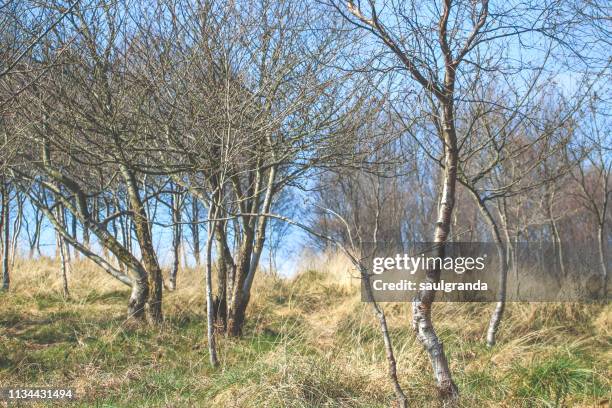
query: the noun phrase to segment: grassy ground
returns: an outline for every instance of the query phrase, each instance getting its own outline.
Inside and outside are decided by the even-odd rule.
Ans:
[[[360,302],[356,282],[346,278],[346,267],[337,262],[325,263],[290,280],[259,274],[243,339],[220,339],[221,367],[213,371],[208,364],[201,273],[185,270],[179,278],[179,291],[164,295],[165,323],[161,330],[142,327],[123,321],[128,290],[86,265],[76,264],[70,278],[72,297],[63,300],[56,277],[57,266],[45,260],[20,264],[14,272],[14,290],[0,295],[0,386],[59,386],[75,388],[80,400],[71,406],[135,407],[393,407],[393,391],[386,377],[386,366],[378,329],[367,305]],[[500,332],[498,345],[491,350],[484,346],[484,335],[492,304],[436,304],[435,320],[462,395],[460,407],[608,407],[611,389],[611,305],[541,304],[511,304]],[[410,331],[408,304],[385,305],[389,317],[402,385],[414,407],[437,406],[427,357]]]

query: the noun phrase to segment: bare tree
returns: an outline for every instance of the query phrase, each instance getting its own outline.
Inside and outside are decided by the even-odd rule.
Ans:
[[[595,94],[590,102],[584,126],[580,128],[584,140],[578,152],[570,149],[570,153],[577,162],[576,170],[573,174],[573,178],[579,188],[575,194],[582,205],[593,217],[597,230],[597,240],[599,263],[601,268],[602,292],[604,299],[608,294],[608,270],[606,254],[606,229],[609,216],[609,204],[612,194],[611,182],[612,168],[612,159],[610,153],[611,140],[609,123],[606,119],[607,115]]]
[[[443,174],[440,184],[440,196],[433,240],[437,245],[436,256],[444,257],[444,245],[450,232],[451,218],[454,205],[459,153],[457,141],[454,104],[458,68],[464,59],[483,39],[482,31],[486,26],[489,15],[488,1],[452,5],[450,1],[444,2],[441,10],[434,7],[433,14],[438,17],[437,26],[431,21],[433,31],[418,21],[416,5],[392,4],[392,16],[404,18],[402,26],[393,27],[384,22],[380,7],[373,2],[362,6],[360,2],[348,1],[346,7],[332,3],[336,10],[346,19],[356,26],[373,34],[398,59],[409,76],[423,88],[433,104],[435,99],[435,123],[438,136],[443,146]],[[456,398],[458,391],[452,379],[447,359],[432,323],[431,309],[435,296],[435,291],[423,291],[413,304],[413,326],[419,339],[429,354],[438,388],[443,398]],[[456,20],[450,23],[456,25],[461,16],[468,16],[473,28],[469,30],[448,29],[451,13]],[[432,269],[427,272],[427,281],[438,282],[440,278],[440,269]],[[413,30],[412,35],[406,36],[401,30]],[[423,50],[421,43],[426,44],[431,53]],[[438,64],[439,56],[442,61],[441,69]]]
[[[445,1],[438,3],[404,2],[392,0],[380,3],[372,1],[326,2],[344,19],[367,35],[362,41],[370,56],[363,65],[383,74],[397,73],[408,89],[420,88],[423,92],[413,99],[416,104],[422,102],[429,107],[422,112],[428,118],[429,128],[424,127],[423,134],[439,139],[438,148],[425,137],[423,143],[426,149],[437,153],[429,155],[441,165],[438,210],[434,228],[433,241],[438,244],[438,255],[444,255],[444,243],[449,239],[456,196],[456,183],[461,160],[461,152],[470,140],[470,135],[458,132],[458,110],[474,101],[468,93],[480,86],[484,73],[496,71],[508,79],[514,73],[526,69],[538,71],[547,61],[555,43],[570,51],[563,57],[566,62],[575,61],[582,48],[573,46],[570,30],[585,19],[575,18],[575,8],[561,6],[556,2],[546,2],[538,7],[528,2],[494,5],[486,1]],[[453,399],[459,394],[453,382],[446,357],[431,320],[431,308],[436,292],[426,290],[414,301],[413,324],[419,339],[429,353],[438,388],[442,397]],[[507,57],[502,49],[517,41],[525,48],[538,47],[538,39],[543,39],[545,49],[544,56],[527,63]],[[441,271],[433,269],[426,274],[429,282],[438,282]],[[370,39],[383,47],[372,53]],[[529,80],[525,89],[530,92]],[[395,78],[387,81],[398,82]]]

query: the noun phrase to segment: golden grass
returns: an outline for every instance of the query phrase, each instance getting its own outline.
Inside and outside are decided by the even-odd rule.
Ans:
[[[120,406],[307,407],[385,407],[393,404],[393,391],[387,378],[387,368],[377,324],[368,305],[360,301],[359,286],[348,261],[332,254],[304,260],[303,271],[289,280],[261,270],[256,278],[244,336],[239,339],[219,338],[219,350],[222,366],[216,370],[209,368],[206,345],[202,270],[190,269],[180,271],[177,291],[164,293],[165,325],[159,329],[131,326],[123,321],[128,289],[87,262],[75,262],[69,277],[71,298],[62,300],[58,264],[49,259],[19,262],[13,274],[13,289],[0,297],[0,385],[67,384],[76,388],[82,397],[80,405]],[[439,304],[434,306],[434,318],[462,394],[460,406],[473,407],[607,406],[611,387],[610,305],[552,304],[510,304],[499,334],[499,344],[490,350],[483,343],[492,305],[483,303]],[[434,393],[428,358],[410,330],[409,304],[385,304],[398,364],[399,378],[414,407],[440,406]]]

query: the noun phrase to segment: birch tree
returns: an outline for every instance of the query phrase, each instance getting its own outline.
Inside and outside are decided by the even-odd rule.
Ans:
[[[441,163],[441,176],[439,184],[438,212],[434,222],[433,240],[437,245],[437,256],[444,256],[445,243],[450,237],[451,224],[456,195],[456,185],[462,148],[469,135],[458,133],[457,109],[472,102],[466,95],[481,84],[483,73],[496,71],[509,80],[513,73],[541,68],[546,63],[554,44],[561,45],[564,63],[574,62],[587,55],[578,55],[583,48],[575,47],[570,33],[580,19],[575,18],[574,4],[564,7],[557,2],[546,2],[536,7],[531,3],[493,4],[488,1],[449,1],[439,3],[388,1],[351,1],[345,2],[325,1],[338,15],[364,34],[362,42],[368,50],[360,67],[383,74],[397,73],[400,79],[388,79],[394,84],[401,80],[400,92],[410,95],[410,90],[420,89],[412,99],[417,107],[422,102],[422,114],[428,118],[429,127],[423,134],[426,148],[436,151],[430,156]],[[450,372],[448,361],[431,319],[432,302],[435,298],[435,291],[422,291],[413,303],[413,326],[417,336],[429,354],[437,386],[442,399],[455,399],[459,394]],[[529,62],[509,56],[503,51],[519,43],[521,49],[542,49],[540,39],[544,44],[544,52]],[[439,282],[440,270],[427,270],[427,281]],[[439,140],[437,145],[427,140],[430,136]],[[370,52],[374,45],[376,52]]]

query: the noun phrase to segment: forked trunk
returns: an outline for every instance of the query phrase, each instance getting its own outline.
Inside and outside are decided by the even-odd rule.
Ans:
[[[264,247],[266,233],[267,217],[263,216],[258,218],[257,231],[255,237],[255,241],[254,248],[249,267],[249,271],[244,284],[243,289],[244,297],[243,302],[248,305],[250,297],[250,293],[255,274],[259,265],[260,258]],[[276,166],[272,166],[269,172],[265,195],[261,211],[265,214],[269,213],[272,203],[272,199],[274,192],[274,186],[276,175]]]
[[[126,269],[130,277],[130,284],[132,288],[131,294],[128,302],[127,313],[128,318],[133,318],[142,321],[145,317],[145,310],[150,291],[148,274],[146,270],[130,252],[118,242],[116,238],[96,222],[92,220],[89,222],[85,222],[90,231],[96,236],[101,246],[115,255],[122,271],[114,270],[110,264],[83,246],[79,246],[79,242],[73,242],[73,246],[78,247],[80,251],[113,275],[126,284],[121,272]],[[69,239],[70,235],[65,235],[63,239]]]
[[[99,223],[89,212],[86,195],[78,184],[69,177],[53,168],[51,164],[48,144],[44,141],[42,151],[42,163],[36,164],[57,182],[65,186],[76,196],[76,206],[67,200],[63,201],[63,205],[68,207],[71,213],[80,217],[84,227],[89,229],[96,236],[101,247],[108,250],[116,256],[119,263],[124,265],[131,275],[128,280],[122,272],[115,269],[103,258],[84,247],[68,233],[52,211],[42,202],[36,202],[37,207],[45,214],[60,234],[76,248],[121,281],[132,286],[132,292],[128,304],[128,318],[142,319],[145,314],[145,305],[149,295],[149,286],[147,270],[142,265],[107,229],[105,225]],[[59,187],[55,192],[60,197]],[[36,201],[31,195],[32,200]]]
[[[245,282],[249,271],[251,257],[253,246],[253,233],[252,228],[247,228],[245,235],[245,240],[241,248],[236,270],[236,279],[233,288],[233,292],[230,306],[228,309],[228,321],[227,334],[231,336],[240,336],[242,332],[242,328],[245,320],[245,314],[248,304],[245,300],[243,288]]]

